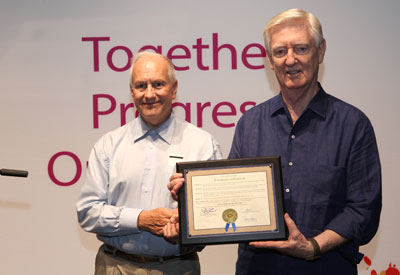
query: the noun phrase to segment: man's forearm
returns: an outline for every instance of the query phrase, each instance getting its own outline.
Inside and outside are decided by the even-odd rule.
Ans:
[[[334,249],[348,242],[348,240],[344,238],[340,235],[337,233],[333,231],[328,229],[329,230],[326,230],[320,234],[314,237],[320,248],[322,254],[329,251]]]

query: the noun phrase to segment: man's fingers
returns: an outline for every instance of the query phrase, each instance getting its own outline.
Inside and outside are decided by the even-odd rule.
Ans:
[[[167,185],[168,190],[169,189],[174,200],[178,200],[178,194],[179,190],[182,186],[184,181],[183,174],[181,173],[175,173],[170,177],[170,181]]]
[[[183,182],[176,182],[173,187],[171,191],[175,193],[175,194],[179,194],[178,193],[183,184]]]
[[[294,221],[292,220],[288,213],[285,213],[284,217],[289,233],[289,235],[288,239],[291,240],[301,240],[305,238],[298,228]]]
[[[249,245],[257,248],[269,248],[271,244],[271,241],[258,241],[256,242],[250,242]]]
[[[163,235],[165,239],[173,243],[176,243],[178,239],[179,234],[178,236],[179,231],[176,230],[176,224],[174,224],[168,223],[163,229]]]
[[[285,213],[284,216],[285,221],[287,226],[289,227],[289,226],[293,227],[294,225],[297,229],[297,227],[294,222],[291,218],[288,213]]]
[[[167,186],[170,191],[172,191],[172,190],[177,182],[183,181],[184,180],[183,175],[182,173],[175,173],[170,177],[169,181],[170,181]]]

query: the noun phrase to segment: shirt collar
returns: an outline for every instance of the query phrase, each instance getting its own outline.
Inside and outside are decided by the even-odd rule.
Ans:
[[[280,111],[284,111],[285,105],[283,101],[281,93],[280,94],[276,96],[271,99],[271,117]]]
[[[328,97],[326,93],[323,89],[319,82],[318,84],[319,88],[319,89],[317,93],[308,105],[306,109],[307,110],[308,109],[312,111],[324,119],[326,118],[328,107]]]
[[[170,144],[173,136],[174,131],[176,127],[176,119],[173,113],[172,111],[171,114],[169,118],[161,125],[157,128],[154,129],[149,127],[139,115],[135,128],[133,132],[133,136],[134,142],[137,142],[149,136],[154,140],[160,138],[167,143]]]
[[[318,85],[319,88],[317,93],[312,99],[308,105],[306,109],[307,110],[308,109],[312,111],[324,119],[326,118],[326,116],[328,105],[328,98],[326,93],[323,89],[319,82]],[[271,117],[280,111],[284,111],[285,107],[281,93],[280,94],[271,99]]]

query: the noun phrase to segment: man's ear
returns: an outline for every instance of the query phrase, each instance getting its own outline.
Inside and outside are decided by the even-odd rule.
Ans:
[[[270,69],[273,70],[274,70],[273,61],[271,54],[267,51],[269,50],[266,51],[266,55],[269,65]]]
[[[323,39],[320,44],[318,48],[318,52],[319,64],[321,64],[323,62],[324,56],[326,49],[326,41],[327,40]]]
[[[176,99],[176,96],[178,88],[178,81],[177,79],[173,85],[172,90],[172,99]]]

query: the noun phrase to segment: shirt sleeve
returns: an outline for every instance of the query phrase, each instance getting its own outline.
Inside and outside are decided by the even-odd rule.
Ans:
[[[341,213],[336,216],[324,229],[330,229],[359,245],[363,245],[367,243],[372,239],[376,232],[379,224],[380,214],[382,206],[381,175],[381,168],[376,140],[372,126],[367,118],[360,122],[356,129],[353,140],[354,140],[349,156],[346,169],[346,205]]]
[[[243,120],[244,119],[240,118],[235,129],[234,135],[230,151],[229,156],[228,154],[228,159],[231,159],[243,157],[240,150],[241,146],[241,144],[240,133],[242,132],[242,128]]]
[[[222,152],[221,147],[217,140],[212,137],[213,154],[212,154],[211,158],[208,159],[212,160],[216,160],[224,158]]]
[[[105,149],[104,137],[94,147],[90,155],[85,182],[83,186],[79,197],[76,206],[78,217],[78,221],[82,228],[86,231],[99,234],[106,236],[117,236],[135,233],[139,233],[137,226],[137,220],[139,215],[142,210],[131,208],[114,206],[109,204],[108,192],[109,172],[109,159]]]

